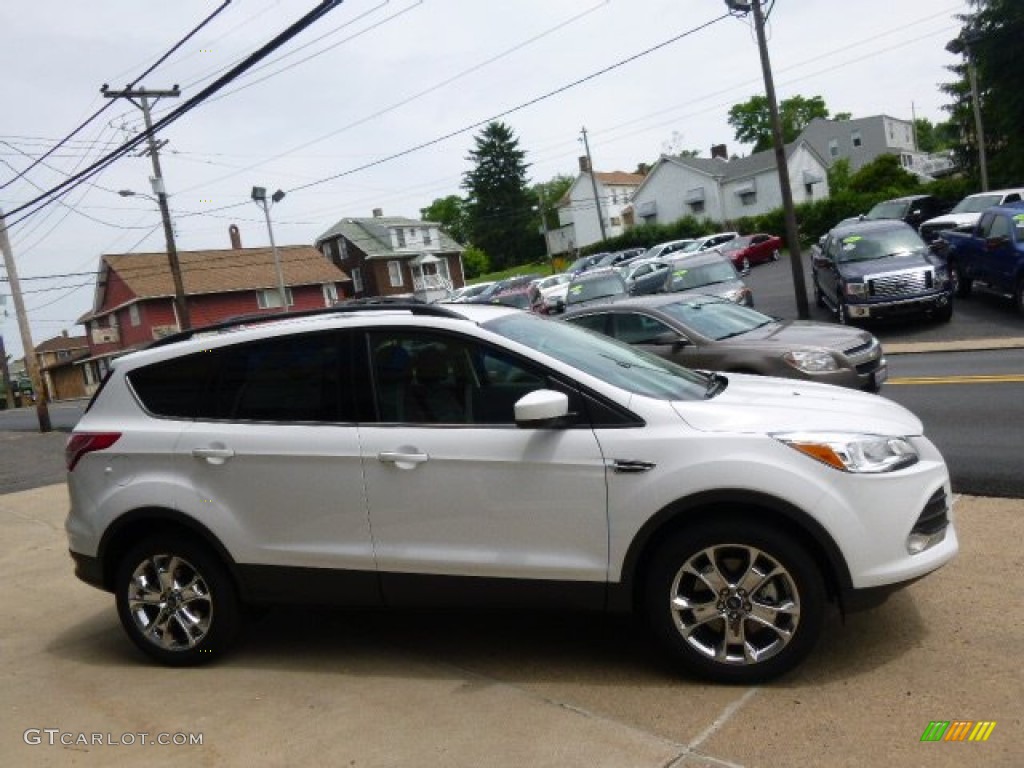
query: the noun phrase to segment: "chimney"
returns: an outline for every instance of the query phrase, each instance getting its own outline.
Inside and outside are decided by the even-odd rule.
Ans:
[[[580,156],[578,160],[579,160],[579,168],[581,173],[589,173],[590,169],[589,160],[587,156]]]
[[[649,164],[641,162],[637,167],[637,174],[645,176],[650,172],[650,168]]]
[[[236,224],[229,225],[229,234],[232,250],[240,250],[242,247],[240,236],[240,231]]]
[[[373,218],[379,218],[383,217],[383,208],[374,208],[372,211]]]
[[[69,336],[69,331],[65,329],[66,330],[62,330],[62,337],[64,338],[68,338]]]
[[[711,146],[711,159],[718,159],[726,161],[729,159],[726,144],[717,144]]]

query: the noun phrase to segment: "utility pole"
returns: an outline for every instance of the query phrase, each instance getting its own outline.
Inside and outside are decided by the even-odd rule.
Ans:
[[[278,290],[281,303],[280,312],[288,313],[288,306],[286,288],[281,264],[276,243],[274,238],[266,192],[266,188],[253,186],[251,194],[252,200],[262,207],[265,215],[272,251],[278,285]],[[277,203],[285,197],[285,193],[279,189],[271,197],[272,203]]]
[[[955,54],[963,54],[966,58],[972,105],[978,148],[978,155],[981,190],[986,192],[989,188],[987,168],[986,145],[978,89],[976,68],[970,45],[978,42],[979,38],[977,31],[964,28],[959,36],[946,45],[946,50]]]
[[[549,234],[546,217],[544,191],[542,186],[538,186],[538,196],[540,219],[541,217],[542,230],[545,243],[545,251],[549,267],[554,274],[554,267],[549,238]]]
[[[790,182],[784,141],[766,40],[764,11],[761,0],[725,0],[726,5],[733,11],[753,13],[767,100],[769,107],[773,138],[774,151],[784,211],[786,238],[789,249],[793,283],[799,319],[809,319],[809,308],[807,296],[803,261]]]
[[[10,373],[4,341],[2,335],[0,335],[0,375],[3,379],[4,385],[4,390],[3,395],[6,400],[7,408],[14,409],[14,404],[13,383],[11,382]]]
[[[581,133],[587,159],[588,171],[590,175],[598,221],[600,228],[602,242],[607,239],[601,203],[598,194],[596,176],[593,165],[587,137],[586,127],[582,127]]]
[[[26,369],[29,374],[35,396],[36,409],[40,432],[44,433],[52,431],[52,427],[35,351],[34,345],[20,287],[20,282],[3,212],[0,209],[0,245],[15,307],[25,358]]]
[[[108,98],[125,98],[143,111],[149,149],[154,175],[151,181],[153,191],[156,196],[162,218],[169,264],[175,292],[174,303],[181,331],[191,329],[191,322],[168,204],[167,197],[159,160],[159,147],[155,139],[151,118],[149,97],[156,99],[167,97],[177,98],[181,94],[177,84],[171,90],[147,90],[143,88],[133,89],[129,88],[119,91],[111,91],[106,84],[101,89],[101,93]],[[139,98],[139,103],[133,100]]]

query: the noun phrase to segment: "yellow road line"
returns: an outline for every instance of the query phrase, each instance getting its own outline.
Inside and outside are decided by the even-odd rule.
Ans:
[[[1024,374],[994,374],[989,375],[942,376],[924,377],[910,377],[890,378],[885,382],[889,385],[922,385],[947,384],[1007,383],[1019,383],[1024,382]]]

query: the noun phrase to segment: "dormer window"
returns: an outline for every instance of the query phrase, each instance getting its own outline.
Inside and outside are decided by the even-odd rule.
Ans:
[[[431,230],[428,228],[423,228],[422,232],[424,245],[432,245],[432,239]]]
[[[399,248],[403,248],[406,246],[406,242],[405,231],[401,228],[396,228],[397,243]]]

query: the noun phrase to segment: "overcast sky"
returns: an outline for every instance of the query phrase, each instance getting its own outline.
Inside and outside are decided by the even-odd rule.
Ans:
[[[308,244],[342,217],[370,216],[373,208],[413,218],[436,197],[457,193],[478,126],[497,115],[515,130],[535,181],[577,172],[581,126],[587,128],[595,169],[631,171],[675,145],[708,155],[711,144],[725,142],[733,154],[747,154],[726,122],[728,108],[764,90],[752,19],[724,18],[724,0],[347,0],[268,59],[163,131],[162,165],[180,250],[228,248],[228,226],[238,224],[245,247],[269,243],[262,212],[249,199],[254,184],[288,193],[271,211],[277,244]],[[142,120],[138,108],[101,97],[102,84],[122,89],[222,4],[219,0],[176,0],[169,2],[52,0],[0,4],[0,208],[8,213],[138,133]],[[965,0],[777,0],[769,19],[769,47],[779,97],[821,95],[832,112],[945,120],[938,85],[952,78],[945,67],[957,61],[943,47],[959,31],[954,15],[966,11]],[[149,193],[150,158],[129,155],[47,208],[21,221],[10,215],[10,232],[36,344],[61,332],[85,333],[74,321],[93,305],[92,275],[34,279],[95,271],[103,253],[165,251],[156,204],[140,197],[122,198],[117,189]],[[317,0],[234,0],[206,28],[139,84],[153,90],[181,85],[182,97],[158,102],[157,119],[318,5]],[[16,182],[13,176],[104,105],[109,107],[55,154]],[[0,323],[8,351],[20,357],[22,346],[9,294]]]

